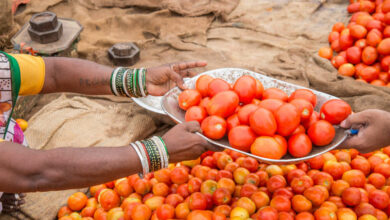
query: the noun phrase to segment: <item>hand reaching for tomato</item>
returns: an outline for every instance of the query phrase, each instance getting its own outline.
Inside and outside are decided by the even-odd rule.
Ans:
[[[192,160],[197,158],[201,156],[201,154],[209,150],[214,151],[222,151],[223,149],[213,145],[195,133],[196,132],[201,132],[199,123],[195,121],[183,123],[175,126],[162,137],[167,147],[170,158],[169,162],[174,163],[188,160]]]
[[[345,120],[340,124],[341,127],[347,129],[359,129],[359,133],[349,138],[342,144],[341,148],[355,148],[362,153],[366,153],[371,152],[380,148],[390,145],[390,113],[385,111],[374,109],[369,109],[371,110],[366,110],[359,113],[352,114]]]
[[[146,82],[147,90],[149,94],[155,96],[159,96],[163,95],[167,92],[172,88],[173,88],[177,85],[180,89],[185,89],[184,83],[183,81],[183,77],[191,77],[195,75],[190,69],[199,67],[203,67],[207,65],[207,62],[203,61],[192,61],[190,62],[182,62],[164,65],[156,67],[148,68],[146,76]]]

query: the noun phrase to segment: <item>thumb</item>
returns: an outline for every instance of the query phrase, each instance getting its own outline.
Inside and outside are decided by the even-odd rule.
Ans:
[[[187,122],[183,123],[183,125],[186,131],[193,133],[197,132],[201,132],[201,130],[200,125],[198,121],[189,121],[191,122]]]
[[[352,127],[353,128],[360,127],[359,125],[365,124],[367,121],[367,119],[364,113],[365,112],[360,112],[362,113],[356,113],[349,115],[347,119],[346,119],[340,123],[340,127],[347,129]]]

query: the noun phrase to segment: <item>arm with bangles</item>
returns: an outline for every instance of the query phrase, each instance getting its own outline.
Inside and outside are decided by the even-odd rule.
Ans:
[[[67,147],[49,150],[35,150],[26,148],[21,145],[9,142],[0,142],[0,191],[11,192],[24,192],[58,190],[86,187],[138,173],[148,173],[167,166],[168,162],[177,162],[185,160],[195,159],[207,150],[220,150],[214,146],[210,144],[195,133],[201,131],[198,121],[176,125],[161,138],[155,137],[151,139],[121,147],[111,147],[77,148]],[[70,92],[101,95],[112,94],[110,82],[111,74],[115,69],[88,61],[69,58],[44,58],[45,66],[45,80],[41,93],[62,92]],[[149,93],[155,95],[162,95],[176,84],[183,88],[182,77],[192,74],[186,69],[207,65],[203,62],[188,62],[151,68],[146,70],[146,88]],[[139,95],[140,88],[136,87]]]

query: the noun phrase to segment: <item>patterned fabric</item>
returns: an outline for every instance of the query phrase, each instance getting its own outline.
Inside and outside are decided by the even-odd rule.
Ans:
[[[19,69],[18,64],[15,59],[0,51],[0,135],[4,140],[13,142],[21,144],[27,147],[28,146],[27,142],[24,137],[22,130],[16,122],[12,118],[13,106],[15,105],[18,95],[20,87],[20,73]],[[2,210],[2,205],[0,202],[0,214]],[[0,197],[4,194],[0,192]]]

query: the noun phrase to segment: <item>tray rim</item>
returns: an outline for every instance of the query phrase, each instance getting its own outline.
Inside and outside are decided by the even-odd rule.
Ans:
[[[254,158],[266,163],[279,164],[293,164],[308,160],[317,156],[321,155],[334,149],[338,147],[348,137],[348,133],[346,130],[343,137],[337,142],[332,146],[323,151],[310,155],[303,157],[298,158],[282,159],[274,159],[266,158],[254,155],[250,153],[236,149],[230,146],[222,144],[214,140],[208,138],[202,134],[198,132],[195,133],[210,143],[223,148],[232,150]],[[204,75],[209,74],[216,71],[222,71],[226,70],[233,71],[245,71],[257,74],[261,74],[263,77],[294,86],[298,89],[307,89],[315,92],[316,93],[325,95],[330,97],[333,99],[341,99],[334,96],[323,92],[302,86],[287,82],[267,76],[261,70],[260,73],[244,69],[238,68],[217,68],[219,69],[209,70],[199,74],[191,78],[190,80],[197,80],[200,76]],[[161,101],[161,106],[166,115],[167,115],[177,123],[183,123],[183,121],[179,120],[176,116],[172,115],[164,106],[164,101],[167,99],[168,95],[178,90],[182,91],[180,88],[176,87],[168,91],[163,97]]]

